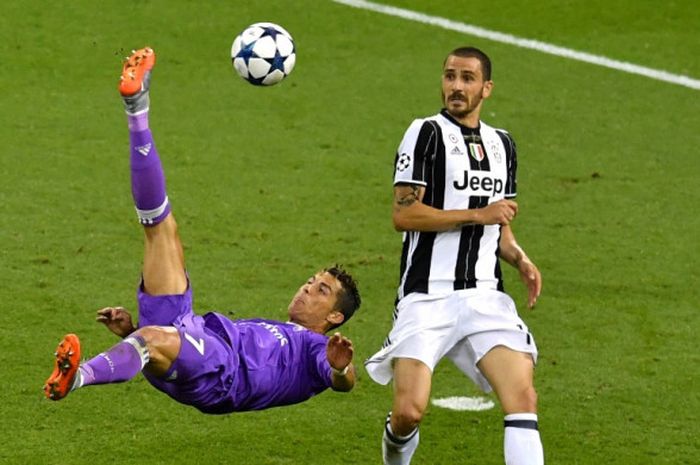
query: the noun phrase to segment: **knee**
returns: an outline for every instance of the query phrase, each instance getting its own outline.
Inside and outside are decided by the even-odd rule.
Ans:
[[[132,336],[137,336],[143,340],[148,350],[151,359],[158,358],[163,354],[167,354],[175,350],[179,351],[180,342],[179,338],[179,334],[176,329],[172,327],[150,326],[145,326],[132,333]]]
[[[425,411],[425,407],[409,399],[407,399],[396,403],[392,412],[392,428],[397,435],[406,435],[413,431],[421,422]]]
[[[515,413],[537,413],[537,401],[538,403],[537,392],[533,386],[527,386],[527,387],[514,391],[506,398],[501,400],[503,409],[506,414]]]

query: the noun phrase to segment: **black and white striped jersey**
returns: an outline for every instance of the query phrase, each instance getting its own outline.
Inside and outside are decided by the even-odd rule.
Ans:
[[[394,184],[417,184],[425,187],[423,203],[443,210],[480,208],[498,200],[515,198],[517,161],[515,144],[508,132],[490,127],[481,121],[478,129],[468,128],[460,124],[443,109],[438,115],[414,120],[407,130],[397,152],[395,162]],[[504,290],[499,260],[500,225],[470,225],[446,232],[404,232],[398,300],[413,292],[435,294],[470,288],[482,288]]]

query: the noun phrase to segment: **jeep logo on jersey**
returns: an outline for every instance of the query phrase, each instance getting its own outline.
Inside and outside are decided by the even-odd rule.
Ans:
[[[499,194],[504,190],[504,183],[501,179],[488,176],[487,173],[476,172],[470,176],[469,172],[466,169],[463,173],[463,179],[456,179],[453,183],[454,189],[461,190],[469,189],[475,193]]]

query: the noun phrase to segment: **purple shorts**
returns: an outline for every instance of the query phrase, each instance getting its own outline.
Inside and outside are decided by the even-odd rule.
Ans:
[[[193,406],[206,413],[223,413],[231,410],[225,406],[233,405],[232,390],[238,365],[238,355],[225,340],[206,327],[204,317],[194,314],[192,307],[192,290],[190,285],[184,294],[175,295],[152,296],[145,293],[139,285],[138,295],[139,315],[139,327],[150,326],[170,326],[176,328],[180,336],[181,344],[180,352],[165,376],[157,377],[144,373],[144,375],[152,385],[179,402]]]

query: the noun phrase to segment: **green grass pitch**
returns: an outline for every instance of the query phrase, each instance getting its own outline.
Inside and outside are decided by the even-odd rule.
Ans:
[[[536,311],[525,310],[525,290],[510,269],[505,283],[541,348],[535,382],[540,396],[540,426],[548,464],[698,464],[699,358],[696,341],[700,282],[699,91],[333,3],[329,1],[197,2],[174,0],[40,2],[29,0],[5,4],[0,18],[1,94],[0,260],[3,275],[0,290],[0,464],[379,464],[382,424],[391,402],[391,388],[375,385],[360,367],[358,384],[352,394],[325,393],[301,405],[253,413],[209,417],[167,399],[140,376],[130,383],[84,389],[56,404],[43,399],[41,387],[50,370],[54,346],[66,331],[80,334],[86,355],[95,355],[116,340],[93,320],[96,309],[110,304],[134,308],[143,238],[130,201],[127,128],[116,88],[121,60],[131,49],[150,44],[159,53],[152,89],[151,124],[167,175],[169,194],[181,228],[198,311],[233,311],[240,317],[282,318],[293,292],[315,269],[343,262],[360,282],[365,305],[343,331],[355,341],[357,364],[378,349],[390,326],[401,240],[390,224],[392,165],[395,148],[411,119],[438,111],[440,66],[447,51],[470,43],[486,49],[494,61],[494,95],[485,105],[484,121],[511,130],[519,146],[519,216],[513,226],[520,242],[542,270],[545,286]],[[484,3],[446,1],[388,0],[392,5],[700,79],[700,9],[694,1],[495,1]],[[429,407],[414,465],[502,464],[502,416],[498,408],[480,412],[458,412]],[[298,66],[287,80],[274,88],[253,88],[234,74],[229,59],[230,42],[246,25],[259,21],[279,22],[295,36]],[[477,390],[447,362],[437,367],[432,396],[479,395]]]

